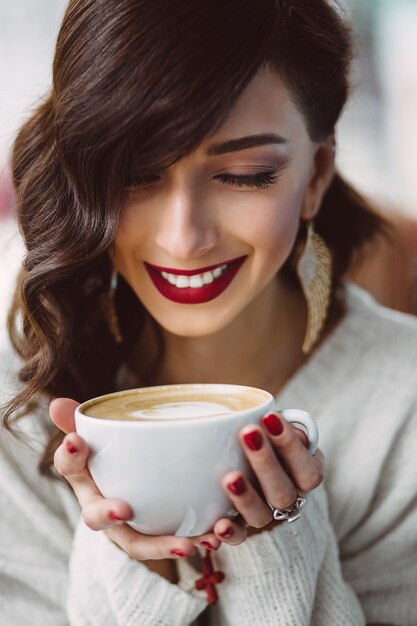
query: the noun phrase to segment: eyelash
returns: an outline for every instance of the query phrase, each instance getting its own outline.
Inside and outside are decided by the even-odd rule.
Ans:
[[[224,174],[216,176],[223,184],[229,184],[241,188],[244,186],[251,187],[255,187],[259,189],[265,189],[275,183],[279,178],[278,174],[268,171],[270,172],[260,172],[253,175],[241,175],[241,176],[229,174]]]
[[[274,184],[281,177],[274,171],[259,172],[253,175],[244,175],[222,174],[216,176],[215,179],[219,180],[222,184],[226,184],[240,188],[247,187],[261,189],[265,189]],[[127,188],[144,187],[155,182],[155,176],[150,175],[148,176],[144,175],[129,185]]]

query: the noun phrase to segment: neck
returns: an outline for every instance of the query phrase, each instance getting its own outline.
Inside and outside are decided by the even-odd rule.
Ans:
[[[306,326],[306,309],[304,299],[300,290],[277,279],[273,285],[262,293],[230,324],[215,334],[201,337],[182,337],[163,331],[165,349],[163,359],[157,375],[152,384],[172,384],[200,382],[217,382],[247,385],[264,388],[275,395],[305,360],[301,348]],[[141,354],[145,353],[142,345]]]

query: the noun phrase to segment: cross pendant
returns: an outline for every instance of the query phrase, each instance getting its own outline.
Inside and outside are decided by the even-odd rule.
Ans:
[[[202,557],[202,564],[203,576],[195,581],[195,587],[199,590],[206,589],[209,604],[213,604],[217,602],[218,598],[217,589],[216,591],[215,585],[222,582],[226,575],[221,571],[215,571],[211,559],[210,551],[207,548],[205,557]]]

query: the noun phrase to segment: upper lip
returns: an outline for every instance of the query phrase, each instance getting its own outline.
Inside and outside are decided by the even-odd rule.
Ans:
[[[151,264],[152,263],[145,262],[145,264],[160,272],[178,275],[189,276],[200,274],[209,271],[211,271],[221,266],[230,264],[244,258],[245,257],[236,257],[236,258],[213,265],[193,270],[187,270],[163,267]]]

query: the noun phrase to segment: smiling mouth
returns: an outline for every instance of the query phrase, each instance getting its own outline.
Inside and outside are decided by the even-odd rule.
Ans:
[[[225,263],[192,270],[179,270],[157,266],[144,262],[145,267],[155,287],[164,297],[175,302],[185,304],[199,304],[212,300],[221,294],[233,280],[247,257],[243,256],[231,260]]]
[[[147,263],[144,264],[156,271],[171,285],[179,289],[190,288],[199,288],[211,284],[231,269],[238,262],[242,261],[245,257],[239,257],[222,264],[213,265],[197,270],[180,270],[160,267]]]

